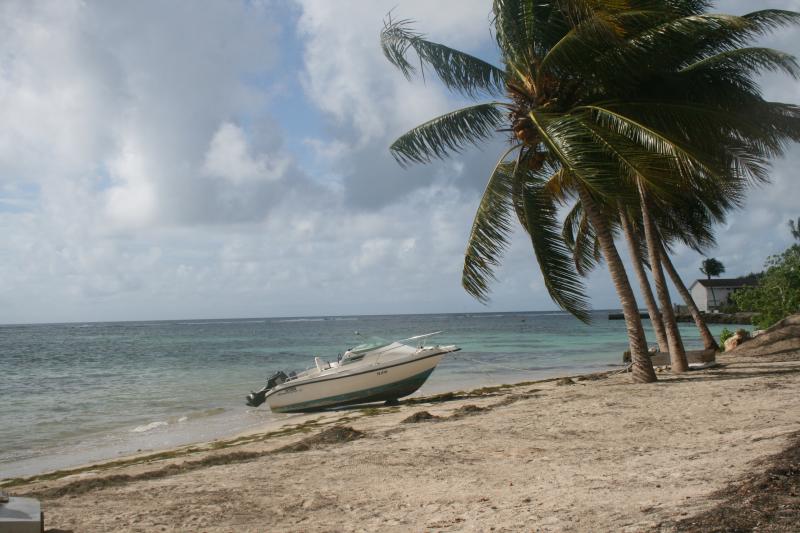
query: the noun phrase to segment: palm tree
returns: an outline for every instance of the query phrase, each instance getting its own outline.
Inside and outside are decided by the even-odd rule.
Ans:
[[[493,26],[503,64],[501,68],[428,39],[413,30],[411,21],[388,19],[381,36],[384,55],[408,77],[431,68],[448,88],[472,99],[488,96],[494,99],[442,115],[409,131],[392,144],[391,151],[400,164],[425,163],[479,143],[502,131],[510,142],[491,174],[475,218],[466,251],[462,283],[467,291],[483,302],[488,298],[488,287],[509,239],[514,215],[529,236],[549,294],[558,305],[586,321],[588,308],[580,278],[565,242],[560,237],[559,209],[578,199],[613,280],[625,316],[633,364],[633,381],[655,381],[636,301],[614,242],[613,225],[618,208],[665,211],[678,200],[708,205],[748,181],[766,181],[768,160],[783,151],[787,140],[800,140],[800,109],[791,105],[763,101],[752,77],[762,70],[781,70],[796,76],[800,70],[793,57],[770,49],[741,47],[749,40],[782,25],[799,21],[796,13],[769,9],[740,17],[708,14],[705,0],[631,0],[607,3],[598,0],[493,0]],[[410,50],[418,56],[419,68],[407,58]],[[655,240],[649,246],[658,257]]]
[[[620,208],[620,223],[627,243],[632,264],[638,280],[641,293],[646,305],[652,326],[656,335],[659,351],[664,352],[669,352],[669,342],[666,331],[663,318],[656,301],[653,295],[651,287],[644,268],[641,246],[641,240],[638,235],[634,232],[629,215]]]
[[[715,247],[716,243],[711,228],[712,221],[725,222],[724,209],[715,214],[695,210],[690,213],[693,207],[686,203],[679,203],[668,213],[659,213],[660,218],[658,224],[662,234],[668,234],[669,238],[660,243],[660,257],[662,264],[692,315],[706,349],[720,350],[695,302],[673,265],[665,248],[665,242],[679,240],[691,248],[701,253],[705,249]],[[641,227],[641,221],[636,221],[633,215],[627,215],[620,209],[620,224],[626,239],[634,268],[640,283],[640,289],[645,300],[657,338],[660,352],[669,352],[669,346],[661,314],[654,299],[644,268],[643,256],[648,254],[646,246],[643,253],[641,244],[645,241]],[[564,239],[575,255],[576,266],[581,275],[586,275],[600,260],[599,254],[585,252],[593,249],[593,234],[584,230],[584,224],[576,225],[576,215],[580,216],[580,203],[577,203],[565,220]]]
[[[739,195],[731,191],[724,197],[727,201],[710,204],[711,210],[698,203],[684,202],[679,202],[670,207],[670,212],[659,214],[658,224],[662,238],[660,246],[662,265],[667,272],[690,312],[699,331],[705,349],[719,350],[719,346],[710,332],[703,316],[700,312],[689,291],[677,272],[669,257],[670,243],[678,241],[702,254],[706,249],[716,247],[716,242],[712,229],[713,223],[724,223],[726,211],[734,205],[725,205],[729,202],[734,202],[742,199]]]
[[[640,204],[643,222],[645,238],[649,255],[649,259],[658,298],[661,305],[661,311],[668,343],[672,372],[684,372],[688,370],[688,363],[683,344],[674,314],[668,288],[663,273],[660,240],[654,221],[651,217],[646,194],[643,186],[640,185]]]
[[[704,319],[692,297],[689,291],[678,274],[667,253],[662,244],[662,252],[663,264],[675,287],[681,295],[691,314],[700,333],[704,346],[705,350],[719,350],[719,346],[711,333]]]
[[[788,222],[791,234],[796,240],[800,240],[800,217],[798,217],[797,221],[790,219]]]
[[[707,258],[703,260],[700,269],[701,273],[705,274],[710,282],[712,276],[714,277],[718,277],[725,272],[725,268],[723,264],[715,258]],[[713,306],[716,307],[716,301],[713,286],[709,285],[712,295]]]
[[[659,351],[669,352],[669,345],[661,313],[654,297],[644,268],[645,264],[643,257],[648,253],[646,248],[642,248],[643,241],[635,231],[631,215],[620,205],[618,214],[605,214],[610,218],[618,215],[619,226],[625,238],[631,260],[639,285],[656,337]],[[582,204],[578,200],[566,217],[562,233],[565,242],[572,253],[576,269],[580,275],[585,276],[601,261],[601,255],[599,242],[582,208]]]

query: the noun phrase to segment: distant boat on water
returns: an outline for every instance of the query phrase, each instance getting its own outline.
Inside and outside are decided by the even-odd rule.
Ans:
[[[273,412],[303,412],[347,405],[382,401],[393,402],[418,390],[434,370],[444,355],[461,349],[456,346],[425,345],[422,340],[442,332],[436,332],[395,341],[373,338],[368,342],[347,350],[336,362],[327,362],[315,356],[315,367],[300,373],[278,371],[269,378],[264,388],[247,396],[247,405],[257,407],[266,401]],[[409,341],[420,341],[416,347],[404,344]]]

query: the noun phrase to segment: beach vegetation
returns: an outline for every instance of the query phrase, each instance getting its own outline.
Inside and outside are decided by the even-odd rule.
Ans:
[[[738,291],[731,296],[739,309],[757,313],[753,319],[754,325],[760,329],[766,329],[789,315],[800,312],[800,245],[793,245],[783,252],[769,257],[765,264],[765,270],[759,279],[758,285],[754,287],[747,287]]]
[[[788,142],[800,140],[800,107],[763,100],[755,78],[765,70],[800,76],[796,58],[777,50],[748,46],[754,39],[779,27],[798,23],[800,14],[771,8],[740,16],[709,13],[710,3],[698,0],[598,2],[578,0],[493,0],[491,22],[501,58],[500,67],[426,38],[411,20],[388,16],[380,39],[385,57],[407,77],[434,72],[448,89],[477,103],[434,118],[399,137],[389,149],[401,166],[443,159],[502,134],[508,140],[489,178],[470,230],[461,282],[466,291],[484,303],[516,222],[528,236],[548,293],[559,306],[587,322],[589,307],[581,275],[602,257],[614,283],[626,321],[634,382],[656,381],[634,293],[614,241],[623,217],[640,229],[632,235],[653,274],[674,372],[687,367],[662,270],[671,242],[680,240],[699,250],[707,244],[711,225],[724,221],[727,211],[740,205],[749,184],[768,181],[769,160],[783,153]],[[574,243],[563,237],[566,224],[576,229]]]
[[[734,336],[734,332],[730,331],[727,327],[721,331],[720,336],[720,344],[723,346],[728,339]]]

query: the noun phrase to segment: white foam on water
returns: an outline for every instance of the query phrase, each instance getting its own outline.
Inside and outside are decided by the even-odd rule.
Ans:
[[[146,432],[151,431],[160,427],[166,426],[169,424],[164,421],[157,421],[145,425],[141,425],[134,428],[129,431],[136,433],[142,433]]]

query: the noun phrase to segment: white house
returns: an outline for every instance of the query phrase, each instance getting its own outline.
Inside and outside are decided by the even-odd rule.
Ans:
[[[732,293],[744,287],[757,285],[757,278],[752,276],[732,279],[697,279],[690,287],[691,295],[699,310],[703,312],[709,312],[731,303],[729,298]]]

